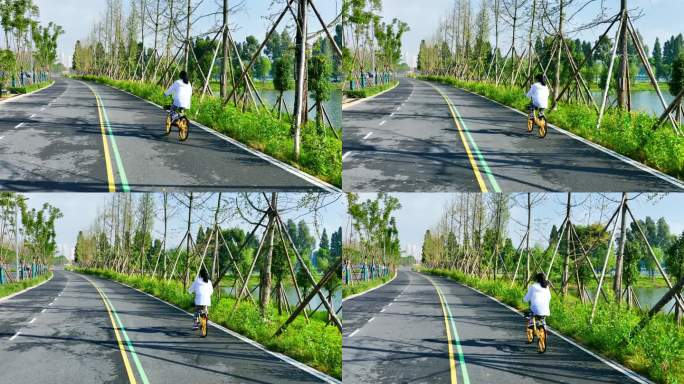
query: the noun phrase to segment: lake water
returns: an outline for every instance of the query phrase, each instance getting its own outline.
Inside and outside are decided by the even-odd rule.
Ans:
[[[632,101],[632,109],[636,111],[641,111],[660,116],[664,111],[660,99],[655,91],[637,91],[631,93]],[[602,92],[592,92],[594,99],[599,107],[603,97]],[[675,98],[667,91],[663,91],[663,96],[668,106]],[[614,100],[609,93],[608,101]]]
[[[334,90],[331,94],[330,100],[324,104],[329,117],[334,127],[338,128],[342,128],[342,92],[339,90]],[[278,97],[278,92],[270,90],[260,90],[259,93],[266,104],[275,105]],[[284,95],[286,104],[289,111],[292,112],[294,104],[294,91],[287,91]],[[309,114],[310,118],[314,119],[316,114],[315,110],[312,110]],[[314,105],[314,101],[310,99],[309,108],[310,108]]]
[[[649,309],[653,307],[669,290],[668,288],[634,288],[637,297],[643,309]],[[674,305],[674,299],[671,299],[660,311],[669,313],[673,309]],[[609,284],[609,287],[603,288],[607,290],[603,292],[605,292],[612,289],[612,285]],[[590,295],[593,297],[595,290],[590,290]]]
[[[295,306],[297,302],[297,295],[293,286],[285,286],[285,292],[290,305]],[[342,307],[342,293],[341,289],[333,294],[333,306],[337,312]],[[317,295],[309,302],[309,309],[314,310],[320,305],[319,311],[325,311],[325,307],[321,303],[319,296]],[[220,292],[231,296],[235,296],[232,287],[223,286]],[[259,295],[259,288],[257,288],[252,292],[252,296],[257,300]],[[328,293],[324,288],[321,292],[327,297]],[[304,298],[304,293],[302,293],[302,297]]]

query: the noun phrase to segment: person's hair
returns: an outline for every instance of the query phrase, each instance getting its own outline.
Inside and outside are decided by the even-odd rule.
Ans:
[[[208,273],[206,269],[207,268],[202,267],[199,274],[201,278],[202,278],[205,283],[207,283],[209,282],[209,278]]]
[[[536,282],[540,284],[543,288],[547,288],[549,283],[548,282],[547,278],[546,280],[546,275],[542,272],[538,273],[537,273],[535,277]]]
[[[546,82],[545,76],[542,74],[538,74],[536,77],[536,81],[540,83],[545,86],[547,85]]]
[[[188,75],[186,71],[181,71],[180,73],[180,77],[183,81],[185,84],[189,84],[189,82]]]

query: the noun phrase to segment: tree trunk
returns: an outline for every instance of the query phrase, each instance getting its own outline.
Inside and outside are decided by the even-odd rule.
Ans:
[[[276,212],[272,211],[269,213],[271,225],[268,229],[269,243],[269,247],[268,251],[263,259],[263,264],[260,273],[260,306],[262,317],[266,316],[271,293],[272,281],[271,271],[274,243],[274,234],[276,222]],[[275,210],[277,206],[277,194],[272,192],[271,199],[270,209]]]
[[[299,28],[297,28],[296,41],[297,52],[296,57],[296,76],[297,83],[295,92],[294,123],[294,151],[295,160],[299,161],[301,153],[301,145],[302,129],[305,123],[305,117],[307,112],[306,105],[306,70],[307,24],[307,8],[308,0],[299,0],[298,11],[298,18]]]
[[[229,61],[229,53],[230,49],[229,44],[228,15],[229,4],[228,0],[223,0],[223,31],[222,42],[223,46],[222,57],[221,76],[220,77],[220,96],[223,101],[228,95],[227,91],[228,75],[228,65],[232,65]]]
[[[621,231],[619,243],[619,248],[617,255],[615,269],[615,275],[613,285],[613,290],[614,288],[616,302],[620,304],[622,300],[622,282],[623,270],[624,252],[626,236],[626,224],[627,204],[626,206],[627,197],[626,193],[623,193],[623,203],[621,207],[621,221],[620,228]]]
[[[566,252],[563,264],[562,285],[561,290],[562,296],[566,296],[568,291],[569,279],[569,268],[570,250],[571,232],[570,227],[571,223],[570,219],[571,203],[571,194],[569,191],[567,195],[566,214],[566,224],[567,228],[566,233],[567,233],[566,240]],[[550,275],[546,277],[550,280]],[[557,240],[560,241],[560,239]]]

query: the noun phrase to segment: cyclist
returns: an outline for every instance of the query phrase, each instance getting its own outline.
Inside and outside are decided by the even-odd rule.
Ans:
[[[536,75],[536,82],[532,85],[530,90],[526,96],[530,98],[531,102],[528,107],[529,115],[529,120],[534,121],[535,116],[534,114],[536,110],[540,110],[540,113],[543,114],[544,110],[548,108],[548,101],[550,93],[548,86],[547,88],[546,80],[543,74]]]
[[[196,295],[194,300],[196,309],[194,320],[193,330],[197,330],[199,327],[199,318],[201,310],[208,310],[208,308],[211,304],[211,297],[213,293],[213,286],[208,276],[207,270],[203,267],[202,267],[198,276],[189,289],[188,292]]]
[[[180,71],[180,79],[174,82],[169,89],[165,92],[165,96],[173,96],[173,102],[172,111],[187,109],[191,108],[192,87],[189,81],[187,71]]]
[[[549,283],[544,273],[540,272],[535,277],[536,282],[528,287],[528,291],[523,300],[530,303],[530,308],[531,314],[529,317],[529,325],[532,326],[532,322],[533,316],[542,317],[550,316],[550,310],[549,306],[551,298],[551,295],[549,287]]]

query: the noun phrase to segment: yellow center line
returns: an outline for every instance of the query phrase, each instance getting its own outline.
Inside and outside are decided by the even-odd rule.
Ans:
[[[432,280],[428,278],[428,279],[435,288],[440,302],[444,317],[446,332],[448,344],[449,360],[450,370],[451,384],[458,384],[457,378],[456,361],[455,363],[454,353],[453,342],[449,324],[448,320],[448,316],[445,304],[440,291],[439,290]]]
[[[457,128],[462,142],[469,158],[469,161],[473,170],[478,183],[483,193],[487,193],[488,189],[483,177],[482,176],[474,156],[469,145],[463,129],[459,123],[455,113],[454,108],[450,101],[444,93],[433,85],[430,84],[444,99],[448,107],[455,124]]]
[[[115,322],[110,308],[102,292],[91,280],[86,278],[90,283],[96,289],[100,296],[104,304],[107,311],[114,330],[116,339],[118,343],[128,377],[131,384],[137,384],[135,376],[132,369],[117,326]]]
[[[98,109],[98,113],[100,124],[104,151],[106,167],[108,179],[109,192],[113,193],[116,192],[116,188],[114,176],[113,171],[112,163],[109,151],[109,147],[106,134],[106,130],[104,121],[102,113],[102,109],[99,97],[93,92],[94,96],[95,94]]]

